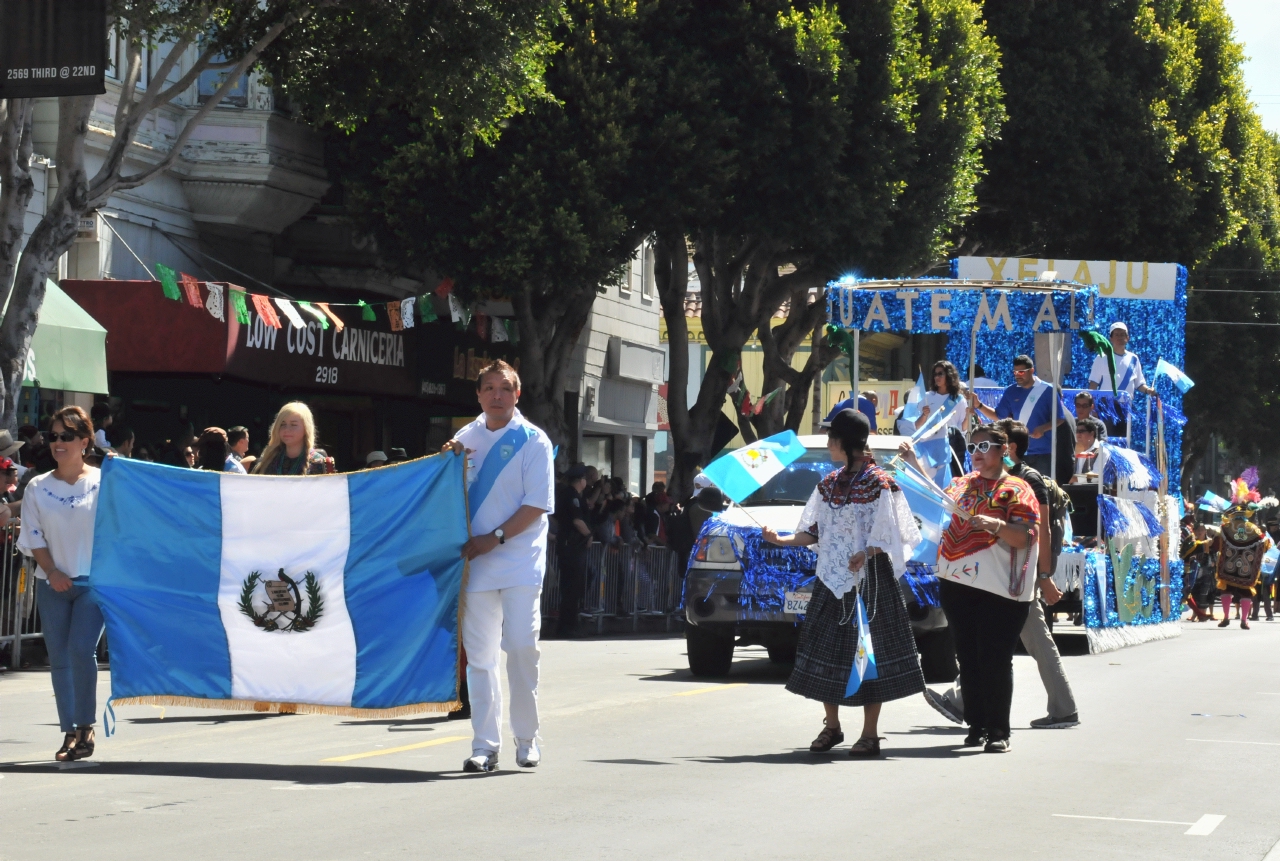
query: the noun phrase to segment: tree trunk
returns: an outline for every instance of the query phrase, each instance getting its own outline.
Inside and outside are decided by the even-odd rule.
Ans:
[[[31,174],[33,100],[0,100],[0,308],[7,299],[20,251],[27,209],[34,192],[34,183]]]
[[[27,242],[15,273],[7,311],[0,325],[0,383],[3,405],[0,409],[0,427],[15,431],[17,399],[21,389],[28,352],[45,292],[46,281],[54,271],[58,260],[74,243],[80,218],[88,209],[88,179],[84,166],[84,142],[87,134],[88,118],[94,102],[93,96],[59,98],[59,132],[57,156],[58,193]]]
[[[737,375],[742,351],[762,314],[767,318],[780,306],[787,288],[779,283],[774,247],[751,237],[725,237],[713,231],[704,231],[693,236],[693,262],[698,275],[702,300],[702,327],[712,356],[702,378],[696,403],[688,404],[688,332],[684,314],[688,267],[688,245],[683,231],[658,231],[656,280],[667,326],[671,364],[668,382],[668,412],[674,461],[671,491],[680,498],[691,490],[693,474],[715,454],[712,448],[730,386]],[[748,439],[755,435],[749,424],[739,416],[738,425]]]
[[[689,358],[688,328],[684,307],[688,286],[688,245],[683,231],[659,232],[655,235],[654,258],[655,284],[667,329],[668,354],[667,407],[669,430],[668,444],[673,456],[667,491],[674,499],[682,500],[692,493],[692,478],[701,460],[699,454],[684,447],[690,438],[688,403]]]
[[[527,287],[517,295],[513,303],[519,328],[519,341],[517,345],[522,386],[520,408],[529,420],[546,432],[559,449],[558,465],[567,466],[571,447],[570,430],[564,406],[564,395],[574,348],[590,315],[596,293],[594,287],[551,298],[547,293],[536,294]]]

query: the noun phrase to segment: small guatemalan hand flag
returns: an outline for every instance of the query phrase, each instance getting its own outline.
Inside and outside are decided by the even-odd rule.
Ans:
[[[805,447],[793,431],[787,430],[726,454],[710,464],[702,471],[722,492],[736,503],[740,503],[788,466],[805,454]]]
[[[444,454],[369,471],[310,477],[270,477],[183,469],[116,457],[103,463],[90,581],[105,616],[111,651],[112,702],[383,716],[457,708],[459,599],[464,567],[459,552],[468,535],[462,456]]]
[[[923,401],[925,392],[925,383],[922,370],[916,383],[906,396],[905,403],[901,418],[913,422],[918,420],[922,412]]]
[[[1167,376],[1180,391],[1185,394],[1194,384],[1190,377],[1182,370],[1161,358],[1160,358],[1153,373],[1153,378],[1158,377],[1163,374]]]
[[[859,689],[863,681],[878,679],[876,664],[865,606],[859,591],[855,597],[858,633],[857,649],[846,688],[845,697],[852,697]]]

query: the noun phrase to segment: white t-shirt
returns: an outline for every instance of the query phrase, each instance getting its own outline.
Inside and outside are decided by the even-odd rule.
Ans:
[[[1118,390],[1127,392],[1131,397],[1139,385],[1146,386],[1146,381],[1138,354],[1127,350],[1124,355],[1115,355],[1116,385]],[[1098,389],[1110,391],[1111,381],[1105,356],[1100,355],[1095,357],[1089,376],[1089,382],[1097,384]],[[1126,373],[1129,377],[1126,383]],[[1131,367],[1133,373],[1129,373]]]
[[[964,430],[968,414],[970,408],[962,392],[958,402],[945,422],[945,426],[954,427]],[[940,394],[935,391],[925,392],[923,400],[924,405],[930,408],[930,417],[936,415],[938,411],[944,408],[952,396],[945,394]]]
[[[469,506],[479,505],[471,519],[471,535],[489,535],[525,504],[550,512],[554,510],[553,446],[545,432],[531,424],[517,410],[508,425],[494,431],[488,431],[484,415],[456,432],[455,437],[468,451],[467,480]],[[493,550],[470,561],[467,592],[485,591],[521,586],[540,586],[544,576],[549,517],[545,514],[522,532],[509,537]],[[494,467],[484,476],[492,452]],[[472,497],[482,497],[478,503]]]
[[[73,578],[90,576],[95,519],[101,476],[100,469],[88,467],[84,476],[74,486],[63,482],[51,472],[33,478],[26,487],[21,513],[21,527],[17,547],[29,555],[34,549],[47,548],[59,570]],[[47,580],[47,572],[37,565],[36,578]]]

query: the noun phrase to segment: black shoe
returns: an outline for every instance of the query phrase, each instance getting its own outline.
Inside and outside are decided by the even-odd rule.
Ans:
[[[961,747],[973,747],[982,746],[987,738],[984,730],[974,728],[970,730],[962,743]]]
[[[993,739],[988,741],[984,748],[984,752],[993,753],[1001,753],[1008,752],[1011,746],[1009,738],[1003,739]]]

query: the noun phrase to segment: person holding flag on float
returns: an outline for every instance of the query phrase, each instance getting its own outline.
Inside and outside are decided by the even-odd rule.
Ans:
[[[1090,370],[1088,385],[1091,390],[1112,389],[1118,394],[1125,393],[1131,401],[1136,391],[1153,397],[1157,395],[1156,390],[1149,385],[1144,375],[1141,361],[1137,354],[1127,351],[1129,332],[1127,325],[1121,321],[1111,323],[1108,334],[1112,350],[1112,361],[1114,368],[1114,375],[1105,355],[1097,355]],[[1107,423],[1110,436],[1128,437],[1129,418],[1127,409],[1117,402],[1116,411],[1117,421]]]
[[[848,753],[854,757],[875,757],[881,753],[878,720],[883,702],[921,694],[925,684],[904,600],[895,580],[922,537],[901,489],[867,452],[870,423],[856,410],[846,408],[832,418],[827,447],[833,462],[845,464],[819,481],[802,512],[796,534],[782,535],[767,526],[761,531],[765,540],[780,546],[818,546],[817,580],[802,628],[787,691],[824,703],[824,728],[810,746],[812,753],[827,751],[844,741],[839,706],[863,706],[863,728]]]
[[[463,763],[464,772],[496,771],[501,743],[502,706],[499,647],[506,653],[511,702],[511,726],[515,735],[517,765],[528,768],[539,765],[537,692],[539,673],[540,596],[545,568],[549,512],[554,510],[553,447],[547,434],[527,421],[516,407],[520,394],[520,377],[510,365],[498,359],[481,370],[477,381],[478,397],[484,414],[458,431],[444,449],[466,453],[471,538],[461,548],[470,565],[463,605],[462,632],[474,735],[472,756]]]

